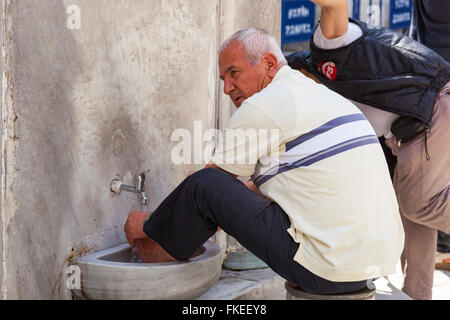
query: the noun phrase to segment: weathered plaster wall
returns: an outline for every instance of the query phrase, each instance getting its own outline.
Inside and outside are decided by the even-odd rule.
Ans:
[[[135,194],[113,195],[109,189],[110,182],[119,175],[125,183],[132,184],[132,174],[149,169],[145,186],[150,198],[149,210],[153,210],[176,185],[182,181],[189,171],[200,168],[201,164],[175,165],[171,160],[171,150],[177,143],[169,140],[174,129],[184,128],[193,133],[194,121],[201,121],[203,130],[225,123],[233,110],[219,83],[217,69],[217,52],[219,43],[238,29],[252,26],[264,28],[279,37],[281,1],[268,0],[256,3],[251,0],[2,0],[3,18],[1,33],[4,37],[2,65],[3,84],[2,115],[4,126],[2,131],[1,234],[2,263],[0,269],[2,299],[71,299],[66,286],[66,267],[74,256],[90,251],[107,248],[124,242],[123,225],[129,211],[142,209]],[[80,7],[81,28],[72,30],[67,27],[67,9],[71,4]],[[223,232],[213,238],[223,246],[226,241]]]
[[[131,174],[146,169],[152,170],[146,180],[151,210],[179,183],[194,166],[175,166],[170,159],[170,135],[177,127],[192,130],[194,120],[200,120],[207,126],[214,123],[215,94],[215,66],[213,62],[216,50],[215,1],[207,0],[152,1],[84,0],[70,1],[40,0],[9,1],[12,42],[10,48],[15,61],[10,63],[13,92],[11,101],[7,103],[9,133],[5,139],[8,154],[12,154],[5,162],[5,196],[8,200],[2,213],[4,230],[3,292],[6,299],[69,298],[65,285],[65,268],[72,255],[88,250],[97,250],[124,242],[123,224],[129,211],[139,209],[136,195],[123,193],[119,196],[111,194],[109,183],[118,174],[127,183],[132,183]],[[68,30],[66,7],[75,3],[81,10],[81,30]]]
[[[4,69],[4,62],[2,56],[3,49],[4,31],[4,0],[0,0],[0,43],[1,47],[0,54],[0,79],[2,78]],[[3,227],[1,209],[0,211],[0,262],[2,261],[3,253]],[[3,299],[3,293],[1,289],[2,288],[3,270],[3,263],[0,263],[0,299]],[[0,114],[0,119],[2,119],[3,95],[3,85],[0,88],[0,99],[1,103]],[[1,142],[1,137],[3,130],[3,121],[0,121],[0,140]],[[2,199],[3,191],[0,194],[0,210],[2,207]],[[1,173],[2,152],[0,152],[0,171]],[[2,84],[3,84],[3,80],[0,80]],[[1,181],[0,184],[1,187]]]

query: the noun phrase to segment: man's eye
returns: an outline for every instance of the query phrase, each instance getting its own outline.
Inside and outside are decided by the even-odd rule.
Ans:
[[[231,75],[234,79],[235,78],[237,77],[239,72],[237,70],[233,70],[232,72],[231,70]]]

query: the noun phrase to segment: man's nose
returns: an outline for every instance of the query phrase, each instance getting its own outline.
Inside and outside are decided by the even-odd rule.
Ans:
[[[235,87],[232,80],[230,79],[225,79],[224,82],[224,93],[227,95],[229,95],[231,91],[235,89]]]

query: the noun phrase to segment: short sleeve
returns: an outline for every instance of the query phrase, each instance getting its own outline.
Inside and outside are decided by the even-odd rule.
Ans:
[[[282,138],[282,133],[280,127],[274,119],[259,108],[245,101],[238,110],[233,115],[229,121],[226,128],[219,137],[217,147],[212,158],[212,162],[219,167],[226,171],[239,176],[251,176],[255,171],[256,164],[260,158],[268,154],[273,150],[278,149]]]
[[[322,49],[330,50],[340,48],[348,45],[360,38],[363,35],[361,27],[356,24],[352,22],[349,22],[347,31],[339,37],[331,39],[327,39],[323,34],[319,24],[316,29],[313,36],[313,41],[316,46]]]

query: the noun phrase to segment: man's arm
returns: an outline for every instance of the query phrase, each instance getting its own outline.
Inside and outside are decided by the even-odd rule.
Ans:
[[[330,39],[336,38],[346,33],[348,26],[348,7],[347,0],[309,0],[312,2],[321,7],[320,27],[325,38]]]

